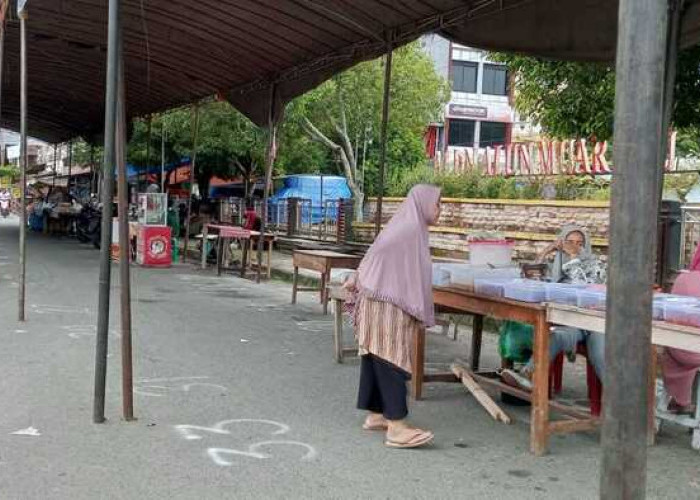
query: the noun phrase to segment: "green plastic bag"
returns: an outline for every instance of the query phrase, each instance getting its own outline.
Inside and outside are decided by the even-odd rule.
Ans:
[[[502,358],[506,359],[513,362],[522,363],[526,362],[530,359],[533,349],[533,341],[534,329],[531,325],[515,321],[504,321],[500,329],[499,342],[499,352]]]

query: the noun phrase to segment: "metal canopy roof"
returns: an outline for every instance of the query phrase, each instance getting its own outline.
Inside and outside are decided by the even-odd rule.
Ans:
[[[618,1],[608,0],[197,0],[122,0],[128,115],[135,116],[161,111],[215,94],[226,96],[232,104],[258,124],[266,124],[270,82],[277,82],[276,107],[278,112],[285,103],[356,63],[385,53],[388,40],[398,47],[428,32],[437,32],[458,43],[494,50],[507,50],[571,60],[611,60],[614,56]],[[103,127],[107,0],[32,0],[28,1],[29,134],[53,142],[80,135],[87,137],[99,135]],[[19,22],[9,19],[6,40],[6,63],[4,75],[2,126],[17,130],[19,122]],[[683,32],[684,46],[700,41],[700,0],[687,0]]]

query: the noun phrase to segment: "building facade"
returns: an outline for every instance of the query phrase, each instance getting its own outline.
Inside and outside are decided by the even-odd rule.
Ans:
[[[445,108],[442,122],[430,124],[426,142],[428,155],[443,164],[452,165],[455,157],[467,150],[476,151],[509,143],[514,139],[532,133],[532,127],[527,123],[520,120],[512,104],[512,88],[508,71],[505,65],[489,59],[488,52],[452,43],[448,40],[437,35],[427,35],[421,41],[423,47],[433,60],[436,71],[450,82],[452,89],[450,101]]]

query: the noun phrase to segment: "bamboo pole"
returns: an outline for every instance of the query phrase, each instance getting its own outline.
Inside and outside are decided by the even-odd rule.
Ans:
[[[145,167],[144,171],[143,178],[139,183],[139,192],[145,192],[148,185],[148,175],[150,164],[151,154],[152,132],[152,115],[148,115],[147,122],[147,139],[146,156]]]
[[[647,446],[647,407],[649,400],[646,382],[649,376],[651,353],[651,322],[652,280],[656,246],[660,169],[664,95],[665,65],[667,41],[668,0],[620,0],[617,49],[614,155],[616,170],[613,180],[611,211],[610,263],[606,323],[610,335],[606,336],[606,364],[602,439],[603,457],[601,465],[600,496],[604,499],[645,499]]]
[[[256,282],[260,284],[262,273],[262,259],[265,235],[267,229],[268,207],[272,177],[276,152],[276,145],[277,121],[275,115],[276,83],[272,83],[270,87],[270,94],[268,114],[268,143],[266,161],[266,168],[264,190],[261,219],[260,235],[258,240],[257,257],[257,269]],[[272,262],[268,262],[269,267]]]
[[[20,151],[20,219],[19,244],[19,277],[18,318],[20,322],[24,322],[26,318],[25,302],[26,298],[26,233],[27,223],[26,200],[26,190],[28,161],[27,146],[27,39],[26,26],[28,14],[23,4],[19,9],[18,14],[20,21],[20,128],[21,132]]]
[[[385,181],[385,172],[387,145],[387,132],[390,108],[390,95],[393,55],[393,48],[389,46],[385,59],[384,87],[383,94],[382,117],[381,128],[379,172],[377,204],[376,211],[375,237],[380,233],[382,224],[383,201]]]
[[[192,138],[193,149],[190,168],[190,173],[189,180],[190,184],[187,208],[187,212],[186,227],[183,254],[181,258],[181,262],[186,262],[189,245],[189,241],[192,210],[192,199],[193,187],[195,179],[195,173],[198,141],[199,129],[199,105],[193,105],[192,114]],[[206,243],[203,239],[202,247],[202,251],[206,252]]]
[[[123,52],[123,42],[120,42],[117,115],[116,132],[116,153],[118,176],[118,215],[119,237],[120,298],[121,310],[121,345],[123,418],[127,421],[134,421],[133,396],[132,330],[131,297],[130,268],[130,248],[128,212],[129,204],[127,171],[126,164],[126,103]]]
[[[100,266],[96,347],[93,419],[93,423],[103,423],[105,419],[105,394],[107,363],[110,299],[111,272],[110,249],[112,234],[113,195],[114,185],[114,169],[116,161],[115,141],[116,137],[117,107],[119,61],[119,41],[121,37],[120,16],[120,0],[109,0],[108,22],[107,70],[105,100],[105,139],[101,198],[103,206],[101,233]]]

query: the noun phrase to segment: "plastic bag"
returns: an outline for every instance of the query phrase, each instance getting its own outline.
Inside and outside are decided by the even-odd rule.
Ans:
[[[532,354],[533,348],[534,327],[531,325],[515,321],[505,321],[500,328],[499,337],[499,352],[502,358],[519,363],[523,363],[528,361]]]

